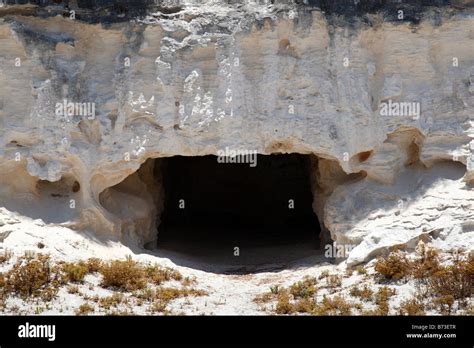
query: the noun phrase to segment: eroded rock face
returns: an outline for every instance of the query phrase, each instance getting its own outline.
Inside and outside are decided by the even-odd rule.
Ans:
[[[426,8],[419,22],[384,20],[388,13],[373,12],[348,20],[336,15],[328,17],[319,10],[296,5],[239,5],[215,2],[202,7],[189,5],[124,22],[97,24],[61,16],[28,16],[7,7],[0,10],[0,206],[51,223],[89,230],[131,243],[152,244],[156,238],[156,217],[162,209],[160,181],[146,162],[150,159],[178,155],[194,156],[212,154],[224,148],[255,150],[262,154],[297,152],[316,155],[313,172],[315,197],[314,208],[335,242],[358,244],[348,261],[356,264],[392,245],[404,245],[423,236],[453,241],[464,247],[472,247],[474,212],[474,114],[474,16],[467,3],[455,11],[452,7]],[[399,102],[402,108],[398,115],[392,107]]]

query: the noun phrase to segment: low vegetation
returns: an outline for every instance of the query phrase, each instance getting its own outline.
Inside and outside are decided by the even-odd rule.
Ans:
[[[290,293],[295,299],[302,298],[307,298],[312,297],[316,294],[317,290],[316,285],[317,280],[314,278],[307,277],[301,281],[294,284],[290,287]]]
[[[391,253],[388,257],[384,258],[379,258],[375,266],[375,271],[377,272],[387,280],[398,280],[404,278],[410,274],[410,264],[406,257],[399,252]]]
[[[396,290],[387,286],[382,286],[384,287],[379,288],[376,294],[375,295],[375,304],[377,305],[377,309],[375,310],[373,314],[376,315],[388,315],[390,307],[389,302],[390,298],[396,294]]]
[[[79,261],[81,262],[75,263],[65,263],[62,267],[63,270],[68,281],[73,282],[81,282],[83,281],[86,274],[90,272],[85,262]]]
[[[286,288],[277,285],[270,287],[270,291],[266,292],[255,297],[254,302],[261,304],[278,314],[294,314],[301,313],[315,315],[374,315],[383,316],[392,314],[405,315],[425,315],[431,312],[436,313],[449,314],[456,313],[469,315],[472,311],[472,294],[474,274],[474,255],[460,251],[453,253],[450,258],[445,256],[444,263],[436,250],[425,248],[422,244],[414,256],[408,256],[400,251],[393,251],[387,257],[378,259],[374,266],[375,275],[369,274],[366,267],[360,266],[356,268],[357,273],[364,276],[364,283],[346,287],[342,286],[342,275],[332,274],[327,271],[322,272],[318,277],[306,277]],[[397,300],[392,299],[397,293],[396,286],[404,286],[408,281],[415,291],[412,298]],[[345,276],[350,278],[351,274],[346,272]]]
[[[355,304],[348,302],[343,296],[337,295],[331,297],[324,295],[319,301],[317,300],[319,288],[328,290],[332,292],[336,288],[341,286],[342,280],[341,276],[323,272],[318,278],[312,277],[306,277],[288,287],[276,286],[270,287],[270,291],[259,295],[254,298],[254,302],[261,304],[276,302],[273,309],[276,314],[303,314],[318,315],[322,316],[327,315],[350,315],[355,307]]]
[[[426,314],[424,305],[422,302],[415,298],[403,301],[400,305],[399,312],[400,315],[417,316],[424,315]]]
[[[181,281],[183,280],[183,276],[177,271],[172,269],[159,267],[157,266],[150,266],[146,268],[146,272],[148,279],[152,281],[154,284],[159,285],[163,283],[164,282],[172,280]]]
[[[375,265],[375,269],[385,281],[396,280],[414,281],[418,289],[417,297],[420,299],[405,303],[401,311],[404,312],[420,313],[425,311],[425,307],[436,310],[444,314],[451,314],[455,303],[460,308],[465,308],[468,304],[468,299],[472,297],[472,293],[474,276],[474,253],[467,254],[460,251],[454,252],[450,262],[441,263],[439,254],[436,250],[427,248],[423,246],[419,249],[416,258],[409,259],[399,252],[392,253],[386,258],[380,258]],[[426,306],[422,305],[423,299],[430,303]],[[405,307],[411,306],[410,311]],[[419,307],[419,310],[415,310],[414,307]]]
[[[19,258],[9,271],[0,275],[0,289],[3,298],[10,295],[18,295],[23,298],[34,297],[40,297],[44,300],[49,301],[55,296],[60,285],[64,284],[64,277],[59,266],[52,266],[49,256],[41,254],[36,256],[26,255]]]
[[[356,286],[355,286],[350,290],[350,294],[351,296],[360,298],[363,301],[371,301],[373,298],[374,291],[371,289],[366,285],[363,286],[365,287],[360,288]]]
[[[154,265],[143,265],[130,258],[105,262],[95,258],[74,262],[54,262],[48,255],[31,253],[26,252],[24,256],[19,257],[9,270],[0,274],[0,305],[4,309],[4,300],[11,296],[19,296],[25,301],[39,299],[48,303],[56,297],[60,289],[64,288],[67,294],[83,297],[85,301],[91,301],[97,304],[98,309],[87,302],[79,306],[74,312],[78,315],[86,315],[99,310],[106,311],[106,314],[133,314],[132,309],[129,304],[133,303],[137,305],[149,302],[152,313],[158,312],[167,313],[166,307],[171,301],[184,297],[207,295],[204,291],[191,288],[190,285],[194,284],[196,280],[189,278],[184,278],[178,271]],[[80,285],[85,289],[93,290],[94,286],[90,282],[88,287],[85,280],[88,273],[100,278],[100,286],[114,292],[109,296],[102,297],[96,296],[90,297],[80,291]],[[178,282],[172,286],[165,287],[161,285],[170,281]],[[9,254],[1,258],[0,262],[5,262],[11,258]]]
[[[125,291],[132,291],[145,288],[147,284],[147,274],[143,266],[139,265],[138,263],[130,259],[125,260],[115,260],[105,264],[98,270],[102,276],[102,286],[108,288],[114,288]]]
[[[351,315],[355,305],[354,303],[347,302],[343,296],[337,295],[332,297],[324,296],[321,301],[317,302],[315,297],[307,297],[296,300],[286,291],[281,291],[277,298],[275,310],[276,314],[293,314],[298,313],[315,315],[319,316],[338,315]]]
[[[117,307],[125,302],[126,302],[124,295],[121,293],[114,293],[113,295],[104,297],[98,298],[98,303],[100,307],[106,310],[107,310],[113,307]]]
[[[278,314],[341,315],[422,315],[434,313],[449,314],[472,314],[472,294],[474,274],[474,255],[463,252],[439,255],[436,250],[420,247],[415,255],[408,256],[400,251],[393,251],[384,258],[380,258],[372,265],[358,266],[356,272],[364,277],[356,276],[362,283],[355,284],[342,278],[351,277],[351,273],[335,274],[325,271],[314,277],[307,276],[287,286],[271,285],[267,291],[255,297],[254,302]],[[170,303],[181,298],[203,296],[207,295],[204,291],[193,288],[195,281],[173,269],[139,263],[130,257],[124,260],[103,261],[95,258],[73,262],[53,261],[49,255],[28,252],[20,257],[6,250],[0,256],[0,261],[7,270],[0,274],[0,309],[5,310],[8,297],[19,297],[26,301],[34,301],[38,313],[50,307],[51,301],[56,298],[61,289],[70,296],[82,298],[85,302],[74,311],[79,315],[97,313],[119,315],[131,315],[136,307],[148,313],[170,314]],[[411,298],[393,300],[398,286],[411,286],[416,291]],[[98,285],[111,294],[103,297],[92,293]],[[11,303],[8,310],[20,312]],[[180,306],[190,303],[186,299]]]
[[[339,295],[337,295],[330,298],[325,296],[319,305],[316,306],[313,313],[317,315],[351,315],[355,305],[346,301],[344,297]]]
[[[94,307],[91,305],[87,303],[83,303],[85,304],[80,305],[76,311],[75,310],[76,315],[87,315],[93,312],[94,312]]]

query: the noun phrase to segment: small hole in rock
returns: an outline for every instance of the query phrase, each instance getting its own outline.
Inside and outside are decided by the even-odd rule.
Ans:
[[[362,152],[358,154],[358,158],[359,162],[364,162],[372,155],[373,151],[364,151],[366,152]]]
[[[79,191],[80,190],[80,186],[79,182],[75,181],[72,187],[72,192],[76,192],[75,193]]]
[[[281,41],[280,39],[279,46],[279,51],[285,51],[289,49],[290,47],[290,41],[287,39],[282,39]]]

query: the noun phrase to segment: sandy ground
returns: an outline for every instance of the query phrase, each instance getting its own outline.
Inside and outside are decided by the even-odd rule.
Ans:
[[[344,262],[338,264],[330,263],[320,252],[302,259],[262,265],[250,270],[228,265],[212,268],[208,264],[196,262],[192,257],[181,255],[174,251],[151,251],[140,249],[133,250],[117,242],[99,239],[90,234],[74,231],[64,227],[47,226],[40,220],[32,220],[0,208],[0,253],[8,251],[14,254],[12,258],[0,265],[0,273],[8,270],[15,262],[16,258],[27,252],[35,252],[49,254],[53,260],[74,261],[96,257],[104,260],[113,259],[123,259],[131,255],[135,261],[169,267],[178,270],[183,276],[195,279],[195,288],[206,291],[206,296],[180,298],[170,302],[168,309],[171,314],[202,315],[256,315],[273,314],[272,303],[260,304],[253,301],[256,296],[267,292],[276,285],[286,287],[302,279],[306,276],[320,277],[323,272],[341,276],[342,284],[335,289],[329,287],[318,290],[318,297],[334,294],[341,294],[350,299],[349,290],[352,286],[366,284],[376,291],[381,285],[376,283],[370,275],[373,271],[373,260],[365,266],[369,273],[365,275],[354,272],[350,275],[346,273],[346,266]],[[103,297],[112,295],[113,291],[100,287],[100,275],[88,274],[83,284],[78,284],[76,293],[69,293],[66,287],[62,288],[55,299],[47,303],[38,300],[26,301],[13,297],[7,299],[3,314],[74,314],[80,305],[87,302],[84,298],[95,296]],[[410,298],[416,290],[414,283],[407,282],[393,286],[398,293],[390,299],[391,314],[396,314],[398,306],[403,299]],[[135,314],[153,314],[146,306],[130,303],[113,310]],[[98,309],[94,314],[109,314],[112,312]],[[374,304],[365,304],[365,309],[371,309]]]

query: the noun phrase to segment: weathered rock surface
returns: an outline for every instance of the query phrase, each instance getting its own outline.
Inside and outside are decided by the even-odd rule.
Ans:
[[[15,6],[0,9],[0,206],[52,224],[66,226],[141,245],[155,242],[156,216],[161,210],[160,194],[162,189],[149,164],[142,166],[148,159],[178,155],[192,156],[214,154],[224,147],[255,150],[262,154],[300,152],[314,155],[315,209],[335,242],[359,244],[348,259],[351,264],[361,262],[393,245],[407,245],[423,236],[451,242],[447,244],[472,248],[474,235],[474,16],[468,1],[459,10],[447,7],[425,9],[420,21],[384,20],[387,14],[375,12],[348,20],[336,14],[330,18],[319,10],[294,5],[238,5],[215,2],[202,6],[184,6],[168,13],[162,11],[131,21],[96,24],[49,14],[44,17],[23,15]],[[390,101],[420,104],[420,115],[380,116],[381,103]],[[56,104],[64,102],[93,103],[96,113],[68,116],[57,112]]]

